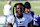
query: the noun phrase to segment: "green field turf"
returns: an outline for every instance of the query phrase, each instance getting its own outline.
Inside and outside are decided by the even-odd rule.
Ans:
[[[34,1],[29,1],[31,5],[31,10],[34,11],[35,14],[40,14],[40,1],[38,2],[39,1],[32,2]],[[4,1],[0,1],[0,15],[3,15],[3,7],[6,3],[6,1],[2,2]],[[14,4],[19,3],[23,3],[23,4],[27,1],[12,1],[12,4],[11,5],[13,9]]]

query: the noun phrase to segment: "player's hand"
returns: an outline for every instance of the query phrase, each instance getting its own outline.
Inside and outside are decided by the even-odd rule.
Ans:
[[[34,19],[34,21],[37,21],[37,19]]]
[[[6,27],[13,27],[8,23]]]

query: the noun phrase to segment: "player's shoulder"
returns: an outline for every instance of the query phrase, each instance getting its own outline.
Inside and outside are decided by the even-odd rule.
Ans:
[[[23,12],[23,17],[30,19],[34,18],[31,16],[31,14],[27,13],[28,14],[24,13]]]
[[[23,15],[27,16],[31,16],[31,14],[29,13],[23,13]]]
[[[29,11],[32,12],[34,11]]]
[[[31,11],[29,12],[34,13],[34,11]]]
[[[12,14],[11,15],[10,14],[8,18],[10,19],[13,19],[14,17],[14,15]],[[16,17],[16,12],[15,15]]]
[[[9,15],[7,19],[13,19],[14,17],[14,15],[12,14],[10,15]]]
[[[25,14],[27,13],[22,13],[25,15],[23,17],[27,19],[28,22],[30,22],[34,19],[33,18],[29,13]]]
[[[7,18],[7,22],[9,23],[13,23],[11,22],[14,21],[14,15],[12,14],[8,16],[10,17]]]
[[[30,11],[31,14],[34,15],[34,11]]]

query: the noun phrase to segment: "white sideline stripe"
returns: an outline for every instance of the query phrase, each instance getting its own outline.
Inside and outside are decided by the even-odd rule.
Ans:
[[[31,7],[33,8],[40,9],[40,6],[33,6],[35,7]]]
[[[40,3],[40,1],[31,1],[31,3]]]

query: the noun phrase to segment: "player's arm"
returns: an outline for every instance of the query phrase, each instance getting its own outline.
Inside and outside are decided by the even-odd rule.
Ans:
[[[13,15],[10,15],[7,19],[7,27],[13,27],[13,24],[12,23],[14,22],[14,18]]]
[[[8,23],[6,27],[13,27],[13,25],[9,23]]]
[[[9,11],[11,12],[9,12],[11,15],[12,11],[11,13],[12,9],[11,7]]]
[[[34,19],[34,21],[37,21],[37,19]]]
[[[31,14],[34,19],[34,12],[32,10]]]
[[[29,22],[28,27],[33,27],[33,18],[32,16],[29,20]]]
[[[33,21],[31,21],[28,25],[28,27],[33,27]]]

